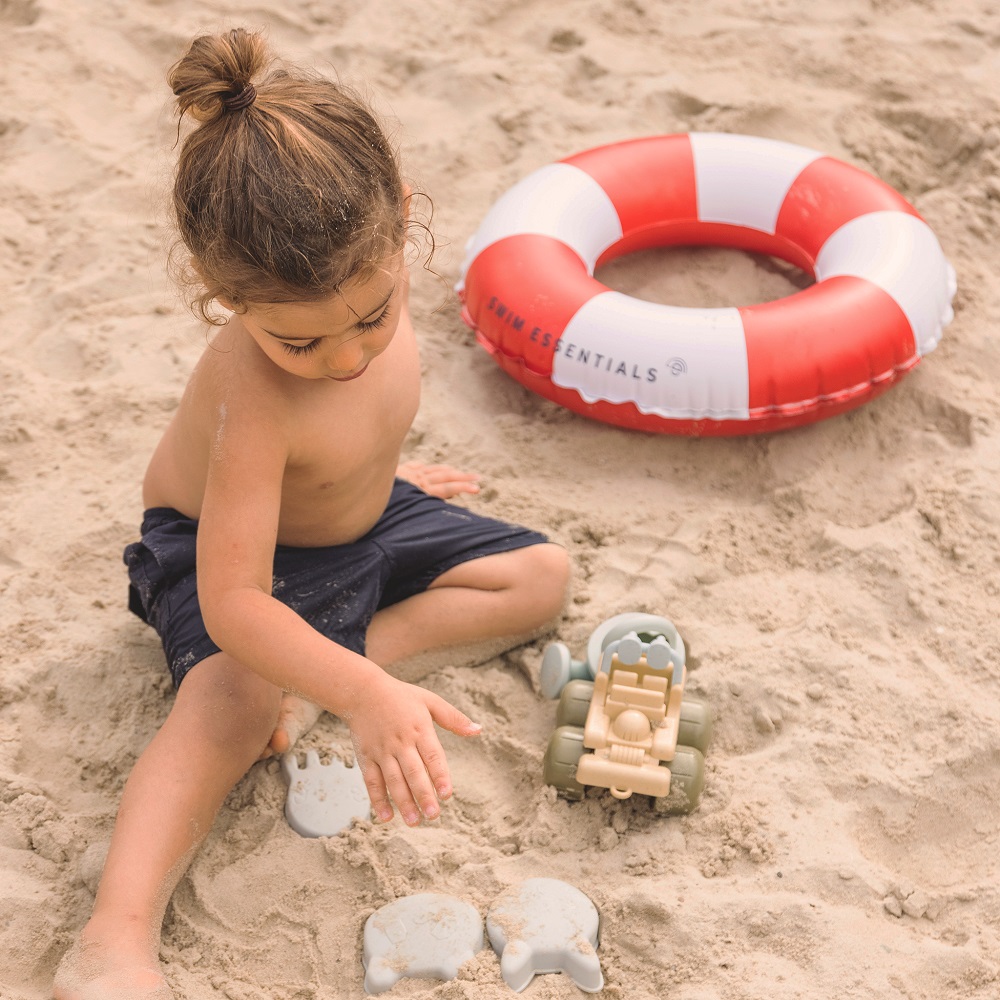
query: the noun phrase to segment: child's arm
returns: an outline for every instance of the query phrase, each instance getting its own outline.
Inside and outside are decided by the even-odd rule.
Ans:
[[[327,639],[286,606],[271,596],[273,562],[289,436],[281,433],[282,415],[259,398],[253,407],[232,403],[220,412],[199,525],[197,558],[199,599],[208,634],[225,652],[281,689],[299,694],[342,718],[350,727],[375,814],[381,819],[392,818],[390,795],[408,822],[418,821],[414,802],[427,817],[438,815],[437,799],[451,795],[450,772],[433,723],[461,735],[474,735],[480,728],[442,698],[422,688],[396,680],[371,661]]]

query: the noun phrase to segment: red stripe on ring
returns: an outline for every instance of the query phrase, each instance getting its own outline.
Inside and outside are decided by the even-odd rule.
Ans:
[[[630,245],[630,250],[661,244],[652,231],[662,221],[697,221],[697,203],[694,165],[690,137],[684,134],[635,139],[583,152],[560,161],[574,166],[591,176],[609,197],[619,216],[624,238],[629,239],[647,231],[651,233],[650,242]]]
[[[520,234],[500,240],[484,249],[473,262],[466,277],[463,315],[487,350],[521,358],[528,370],[547,376],[551,375],[555,348],[567,324],[585,302],[608,289],[587,273],[585,265],[576,252],[555,238],[536,234]]]
[[[865,279],[852,276],[837,276],[781,300],[740,308],[747,344],[750,411],[758,413],[814,409],[817,404],[855,397],[871,385],[893,379],[913,366],[918,358],[911,326],[899,305],[887,292]]]
[[[819,252],[830,236],[848,222],[860,216],[879,211],[899,211],[921,218],[916,210],[894,189],[865,171],[830,157],[822,157],[809,165],[799,174],[786,195],[778,216],[775,235],[801,248],[809,264],[807,270],[812,271]]]

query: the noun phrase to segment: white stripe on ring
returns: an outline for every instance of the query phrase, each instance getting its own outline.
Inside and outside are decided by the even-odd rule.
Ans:
[[[640,412],[670,419],[749,419],[749,382],[746,338],[739,310],[732,308],[702,309],[666,306],[638,299],[610,290],[588,300],[568,322],[553,360],[552,383],[575,390],[588,402],[635,403]]]
[[[698,218],[703,222],[737,225],[774,235],[780,210],[791,186],[805,168],[825,154],[808,148],[771,139],[722,133],[691,133],[690,138],[694,163]]]
[[[597,260],[604,251],[622,238],[622,225],[615,207],[606,192],[589,174],[571,164],[553,163],[533,172],[503,194],[493,206],[467,245],[458,290],[462,289],[467,272],[478,255],[489,246],[512,235],[535,234],[550,236],[568,245],[581,257],[592,275]]]
[[[817,256],[815,271],[818,282],[840,275],[851,275],[866,279],[882,289],[897,302],[910,324],[918,354],[922,356],[932,350],[940,340],[943,327],[953,319],[951,300],[955,290],[955,272],[945,258],[937,238],[927,224],[915,216],[899,211],[879,211],[856,217],[843,225],[828,238]]]

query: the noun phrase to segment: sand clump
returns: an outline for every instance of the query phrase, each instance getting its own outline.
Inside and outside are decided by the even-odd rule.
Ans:
[[[1000,643],[996,626],[1000,561],[1000,352],[997,348],[1000,197],[1000,12],[984,0],[853,0],[817,8],[783,0],[649,2],[289,3],[204,11],[169,0],[106,5],[0,0],[0,257],[5,285],[0,322],[0,999],[43,1000],[58,961],[88,914],[124,779],[173,699],[156,637],[125,611],[121,548],[138,534],[141,474],[206,338],[166,278],[166,195],[174,152],[165,72],[198,30],[265,25],[277,51],[365,86],[395,119],[407,175],[435,200],[441,278],[416,270],[412,303],[425,373],[424,400],[406,454],[480,471],[485,489],[469,505],[546,531],[573,555],[573,597],[558,630],[577,655],[601,620],[628,609],[668,615],[691,649],[690,689],[711,704],[717,721],[701,809],[686,818],[658,818],[642,800],[563,802],[541,783],[541,758],[555,710],[534,691],[542,640],[476,667],[448,663],[425,682],[485,726],[469,744],[444,734],[457,792],[438,823],[416,830],[360,824],[339,839],[303,841],[283,821],[284,781],[276,764],[258,764],[235,789],[167,912],[161,955],[168,984],[185,1000],[331,1000],[362,995],[361,930],[368,915],[398,895],[436,890],[464,897],[483,912],[511,884],[540,875],[578,885],[601,909],[605,996],[633,1000],[741,1000],[830,997],[988,1000],[999,993]],[[847,416],[797,431],[753,439],[691,440],[641,435],[586,421],[533,396],[498,371],[464,326],[451,293],[464,244],[495,197],[533,168],[597,144],[640,135],[687,130],[746,132],[816,147],[878,174],[908,197],[936,231],[959,276],[956,317],[935,353],[882,399]],[[795,270],[729,250],[645,252],[601,274],[622,291],[680,305],[731,305],[783,296],[805,283]],[[392,996],[485,1000],[505,993],[496,958],[486,950],[451,983],[400,982]],[[304,744],[348,755],[346,727],[326,717]],[[578,995],[564,976],[534,982],[535,1000]]]

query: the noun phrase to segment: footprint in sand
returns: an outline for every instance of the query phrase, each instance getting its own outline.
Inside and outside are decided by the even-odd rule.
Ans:
[[[35,23],[41,13],[34,0],[0,0],[0,23],[18,26],[29,26]]]
[[[916,792],[878,782],[854,793],[860,804],[853,834],[863,855],[884,869],[886,875],[920,887],[925,892],[960,894],[981,885],[995,885],[1000,871],[996,844],[1000,835],[1000,804],[994,792],[1000,780],[1000,749],[975,751],[950,764],[941,763],[919,785]]]
[[[23,568],[21,563],[8,552],[0,548],[0,579]]]
[[[925,421],[925,430],[932,430],[937,432],[953,446],[965,448],[971,447],[974,441],[973,428],[973,415],[971,411],[934,394],[917,389],[911,389],[911,395]]]

